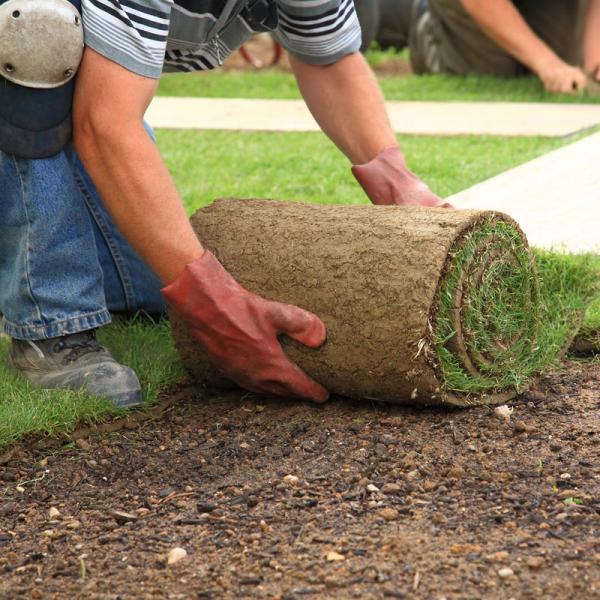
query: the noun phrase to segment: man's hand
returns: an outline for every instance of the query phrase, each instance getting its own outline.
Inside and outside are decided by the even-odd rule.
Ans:
[[[408,169],[394,136],[381,92],[374,76],[361,54],[351,54],[331,65],[317,66],[305,63],[291,56],[290,61],[305,101],[323,130],[347,156],[354,165],[352,172],[374,204],[386,204],[451,207],[432,193],[426,185]]]
[[[550,62],[539,67],[537,74],[543,83],[547,92],[554,93],[559,93],[572,94],[583,91],[586,87],[587,82],[587,78],[583,71],[579,68],[568,64],[561,60],[557,59]]]
[[[234,280],[211,252],[205,251],[202,257],[187,266],[182,275],[174,282],[162,290],[164,295],[178,313],[186,320],[195,339],[208,351],[213,363],[224,376],[246,389],[251,391],[323,402],[329,398],[327,390],[310,378],[286,356],[278,340],[279,334],[284,334],[311,348],[318,348],[325,342],[326,336],[325,324],[316,316],[295,306],[269,301],[245,289]]]
[[[575,93],[584,89],[586,85],[586,77],[581,70],[562,61],[556,54],[531,28],[511,0],[461,0],[463,7],[488,36],[518,61],[526,66],[538,75],[549,93]]]
[[[432,193],[428,186],[409,170],[406,164],[402,153],[398,146],[392,146],[379,154],[372,160],[365,164],[352,166],[352,171],[355,177],[373,203],[377,205],[391,205],[454,208],[449,204],[443,202],[439,197]]]

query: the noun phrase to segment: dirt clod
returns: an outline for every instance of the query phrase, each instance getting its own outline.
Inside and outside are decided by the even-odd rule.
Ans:
[[[531,569],[535,570],[543,568],[545,564],[543,557],[535,556],[537,557],[529,557],[526,562],[527,566]]]
[[[385,507],[378,511],[378,516],[379,516],[387,521],[395,521],[399,516],[399,512],[395,509],[389,507]]]

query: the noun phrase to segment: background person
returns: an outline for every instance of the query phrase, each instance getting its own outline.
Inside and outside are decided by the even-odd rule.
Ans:
[[[415,73],[489,74],[514,77],[530,71],[539,77],[547,91],[555,93],[571,93],[583,90],[587,84],[586,76],[600,81],[600,0],[454,0],[412,0],[412,18],[409,35],[411,64]]]

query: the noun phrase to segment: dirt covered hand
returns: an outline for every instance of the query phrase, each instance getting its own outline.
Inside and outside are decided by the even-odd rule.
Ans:
[[[446,203],[431,191],[427,185],[408,169],[403,155],[399,147],[394,146],[384,150],[368,163],[352,166],[352,172],[372,202],[377,205],[393,205],[453,208],[450,204]]]
[[[326,329],[322,321],[311,313],[295,306],[269,301],[243,288],[224,268],[212,253],[206,250],[201,257],[188,265],[180,276],[161,291],[175,310],[186,320],[194,337],[209,353],[213,363],[223,375],[250,391],[324,402],[329,398],[327,390],[310,378],[286,356],[278,340],[278,335],[284,334],[311,348],[319,348],[326,340]]]

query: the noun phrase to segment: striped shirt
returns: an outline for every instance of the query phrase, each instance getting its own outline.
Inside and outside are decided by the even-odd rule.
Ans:
[[[255,33],[270,30],[284,48],[303,61],[314,64],[331,64],[348,54],[358,51],[361,43],[361,32],[354,8],[353,0],[82,0],[82,12],[86,45],[127,69],[145,77],[159,78],[162,72],[209,70],[214,68]]]

